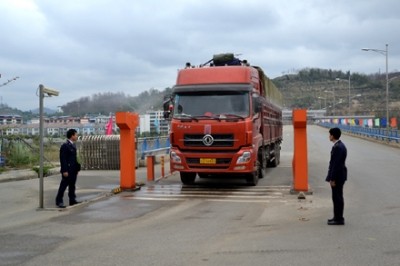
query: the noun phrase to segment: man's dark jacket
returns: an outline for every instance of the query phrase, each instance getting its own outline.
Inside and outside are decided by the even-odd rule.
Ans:
[[[60,160],[61,168],[60,172],[62,173],[67,172],[70,174],[76,175],[80,170],[81,167],[77,160],[77,151],[75,146],[71,142],[67,140],[66,142],[61,145],[60,152]]]
[[[339,140],[333,145],[331,152],[331,160],[330,158],[328,173],[326,179],[327,182],[332,181],[343,184],[347,179],[347,169],[345,165],[345,163],[347,155],[347,150],[344,144]]]

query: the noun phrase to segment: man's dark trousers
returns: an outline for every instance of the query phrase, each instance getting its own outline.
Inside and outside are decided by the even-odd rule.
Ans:
[[[68,195],[70,204],[76,202],[75,186],[77,178],[77,174],[74,174],[68,173],[68,177],[66,177],[62,176],[62,181],[61,179],[60,185],[56,198],[56,205],[63,203],[64,192],[68,186]]]
[[[332,188],[332,196],[334,211],[334,220],[337,221],[342,221],[344,220],[343,215],[344,210],[344,206],[343,189],[344,183],[340,183],[338,181],[335,186],[330,188]]]

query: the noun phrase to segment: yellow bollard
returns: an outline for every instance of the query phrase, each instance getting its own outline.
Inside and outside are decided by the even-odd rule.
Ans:
[[[165,176],[164,160],[164,156],[161,156],[161,177],[164,178]]]
[[[155,172],[154,171],[155,157],[154,155],[150,155],[146,157],[147,159],[147,163],[146,161],[147,167],[147,181],[154,181]]]

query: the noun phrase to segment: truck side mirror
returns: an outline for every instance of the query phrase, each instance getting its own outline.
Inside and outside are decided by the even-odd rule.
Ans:
[[[166,120],[170,118],[170,114],[172,113],[173,107],[172,102],[173,104],[173,99],[171,95],[167,95],[164,97],[163,106],[163,116]]]

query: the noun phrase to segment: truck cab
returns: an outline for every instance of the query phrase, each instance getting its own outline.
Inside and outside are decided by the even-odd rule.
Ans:
[[[173,88],[173,95],[164,103],[165,115],[170,121],[170,167],[171,171],[179,171],[183,184],[193,184],[197,175],[201,177],[226,176],[234,178],[239,177],[245,178],[250,185],[256,185],[259,178],[264,178],[264,171],[276,149],[275,145],[279,145],[282,139],[281,132],[281,112],[279,117],[280,109],[264,96],[264,77],[259,75],[263,72],[246,64],[232,65],[188,67],[179,71],[176,84]],[[273,125],[269,122],[272,111],[268,111],[268,107],[279,114],[275,118],[280,124],[280,136],[271,133]],[[273,146],[274,152],[270,151]]]

